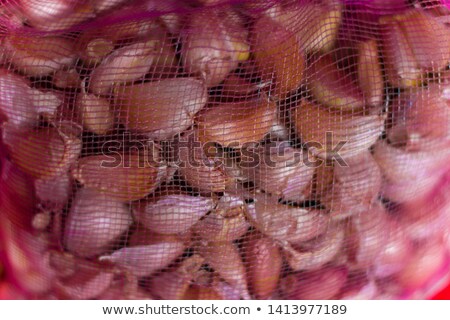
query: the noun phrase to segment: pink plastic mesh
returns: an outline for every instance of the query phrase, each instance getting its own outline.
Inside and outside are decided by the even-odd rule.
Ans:
[[[450,244],[450,26],[448,1],[228,0],[157,1],[89,0],[6,0],[0,2],[0,288],[11,297],[26,299],[393,299],[426,298],[448,279]]]

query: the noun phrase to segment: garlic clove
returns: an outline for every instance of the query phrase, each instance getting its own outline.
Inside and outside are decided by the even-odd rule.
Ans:
[[[44,4],[40,0],[39,2],[35,0],[29,1],[25,0],[28,4],[22,7],[29,9],[24,14],[30,24],[36,29],[49,32],[67,29],[87,20],[95,17],[93,10],[93,8],[89,2],[79,3],[78,1],[70,0],[61,1],[57,4],[58,1],[50,0],[51,1],[46,0]]]
[[[113,108],[117,110],[119,118],[124,125],[131,131],[146,133],[150,137],[159,140],[170,139],[176,134],[185,130],[194,123],[194,115],[204,107],[207,101],[207,93],[205,85],[202,81],[192,78],[175,78],[173,79],[164,79],[159,81],[126,86],[120,86],[115,88],[115,100]]]
[[[339,266],[332,266],[299,274],[291,274],[281,280],[280,288],[284,297],[293,300],[326,300],[335,299],[343,287],[346,282],[348,272],[346,268]]]
[[[76,57],[73,42],[66,38],[54,36],[36,38],[32,36],[21,34],[11,34],[5,38],[3,43],[4,47],[4,52],[8,60],[19,70],[29,76],[44,76],[49,75],[65,67],[69,67],[75,63]]]
[[[113,129],[115,120],[113,111],[112,111],[108,100],[104,98],[97,96],[93,94],[89,94],[85,92],[82,92],[78,94],[76,102],[76,106],[80,115],[80,120],[83,126],[86,130],[94,133],[100,135],[105,135]]]
[[[306,1],[299,3],[295,3],[284,5],[275,5],[265,13],[276,21],[280,23],[289,30],[294,33],[299,40],[304,51],[308,52],[315,51],[321,51],[326,52],[331,50],[335,43],[342,18],[342,4],[337,1],[331,0],[326,0],[322,1]]]
[[[17,134],[13,136],[9,146],[11,158],[18,167],[35,178],[48,178],[57,176],[68,170],[78,157],[81,152],[81,140],[77,138],[66,135],[55,128],[50,127],[48,128],[42,128],[22,133],[27,136],[19,136],[23,134]],[[15,139],[15,143],[11,142]]]
[[[54,209],[62,209],[69,199],[72,191],[72,180],[68,172],[63,172],[61,175],[55,176],[50,179],[36,179],[34,183],[35,190],[37,198],[40,200],[41,204],[45,204],[46,207]]]
[[[202,242],[198,249],[199,254],[204,257],[206,262],[227,282],[238,290],[243,299],[250,299],[250,295],[248,291],[245,268],[239,251],[232,242]]]
[[[203,149],[203,146],[199,140],[198,135],[198,131],[190,131],[181,136],[178,142],[178,160],[180,161],[179,168],[180,175],[184,178],[189,185],[205,193],[218,192],[224,192],[227,188],[234,180],[234,178],[229,176],[224,164],[224,158],[208,157]]]
[[[379,52],[376,40],[371,39],[362,42],[358,44],[358,58],[357,65],[358,83],[364,95],[365,104],[374,107],[378,107],[382,105],[384,96],[384,83],[382,69],[379,59]]]
[[[0,70],[0,90],[2,93],[0,96],[0,118],[5,118],[4,120],[16,127],[31,127],[38,123],[39,116],[38,112],[32,100],[29,81],[25,78],[15,74],[2,68]]]
[[[372,155],[368,151],[351,158],[346,158],[345,163],[345,167],[335,163],[334,170],[333,185],[329,191],[321,197],[321,202],[330,212],[332,218],[340,220],[359,213],[366,211],[377,197],[381,189],[382,181],[382,177],[381,170]]]
[[[114,51],[103,60],[92,72],[90,78],[89,90],[98,95],[104,95],[109,93],[109,91],[114,84],[120,84],[134,81],[144,76],[147,72],[155,57],[156,47],[157,43],[152,41],[146,42],[139,42],[118,49]]]
[[[191,285],[186,292],[183,298],[185,300],[222,300],[224,299],[220,293],[219,293],[213,288],[203,286],[195,285]]]
[[[243,175],[249,180],[254,182],[256,187],[263,190],[267,193],[289,201],[298,202],[304,201],[311,192],[310,190],[315,168],[305,163],[305,153],[300,149],[294,149],[284,142],[274,142],[261,147],[255,150],[260,162],[256,165],[250,164],[249,168],[245,163],[245,168],[242,168]],[[244,167],[243,159],[239,166]]]
[[[372,265],[382,251],[386,244],[387,239],[385,235],[386,231],[386,224],[389,223],[387,213],[383,205],[379,201],[375,201],[367,211],[355,216],[352,218],[355,235],[357,239],[357,248],[355,256],[355,263],[358,268],[366,268]]]
[[[393,201],[403,202],[413,200],[423,196],[433,187],[440,178],[440,174],[446,170],[449,156],[448,148],[443,148],[441,153],[431,153],[429,150],[413,152],[408,152],[401,148],[396,148],[384,142],[380,142],[375,145],[374,152],[374,157],[381,169],[384,177],[382,192],[383,196]]]
[[[250,289],[257,299],[269,299],[275,291],[277,287],[281,274],[283,262],[278,246],[268,238],[253,236],[245,242],[244,246],[246,267],[247,269],[247,277]]]
[[[125,201],[132,201],[141,199],[156,189],[164,177],[166,172],[166,166],[157,163],[158,159],[151,151],[145,150],[146,151],[121,154],[120,153],[88,156],[79,159],[77,166],[72,172],[72,176],[80,183],[88,188],[94,189],[117,199]]]
[[[200,75],[204,78],[208,87],[212,87],[217,85],[224,80],[229,73],[238,67],[239,62],[247,60],[249,55],[249,45],[247,42],[247,32],[239,18],[235,19],[234,13],[230,12],[219,12],[210,10],[206,15],[203,11],[195,14],[191,17],[189,27],[185,30],[181,32],[183,44],[182,49],[182,57],[187,72]]]
[[[133,213],[136,220],[148,229],[161,234],[174,234],[186,232],[202,217],[215,207],[212,198],[200,197],[195,197],[183,194],[162,195],[155,198],[151,198],[145,202],[139,202],[134,206]]]
[[[81,87],[81,81],[79,73],[74,68],[66,70],[65,69],[61,69],[55,72],[53,76],[53,83],[56,87],[64,89],[72,89]]]
[[[450,53],[448,49],[450,46],[450,37],[447,26],[432,16],[421,10],[416,9],[405,12],[404,14],[396,17],[404,32],[416,59],[417,63],[422,70],[427,71],[436,71],[445,68],[450,60]]]
[[[352,75],[345,72],[337,67],[336,63],[333,59],[331,54],[327,54],[319,57],[314,60],[307,69],[307,79],[309,88],[314,98],[320,103],[328,107],[344,110],[357,110],[363,108],[364,104],[364,96]]]
[[[227,242],[236,240],[245,234],[249,227],[245,214],[246,206],[244,202],[241,198],[225,193],[218,202],[217,206],[210,214],[206,216],[194,225],[192,230],[203,239],[210,241],[219,242],[223,241]]]
[[[398,280],[403,287],[406,288],[415,290],[425,285],[441,270],[445,263],[446,259],[445,251],[440,243],[431,242],[415,250],[414,254],[409,260],[407,264],[400,272],[397,277]]]
[[[328,217],[318,210],[312,210],[304,208],[300,208],[278,203],[278,199],[272,196],[260,194],[255,196],[255,202],[254,206],[249,206],[248,215],[249,222],[262,233],[271,238],[282,241],[299,242],[307,241],[320,235],[326,231],[328,222]]]
[[[161,242],[156,244],[127,247],[115,251],[110,255],[100,256],[99,261],[107,261],[112,263],[119,268],[126,270],[138,277],[142,277],[150,275],[156,271],[165,267],[183,253],[185,246],[183,242]]]
[[[324,159],[342,158],[343,159],[354,156],[367,151],[378,139],[384,130],[385,115],[380,115],[340,114],[342,113],[327,110],[321,106],[305,101],[303,101],[294,111],[293,116],[296,130],[302,140],[312,153],[317,156]]]
[[[305,57],[300,43],[294,34],[278,23],[267,17],[261,17],[255,24],[253,31],[253,51],[257,65],[263,81],[271,83],[274,87],[274,94],[282,98],[287,96],[291,92],[300,87],[303,79],[303,71],[305,68]]]
[[[204,143],[218,143],[225,147],[239,148],[246,145],[260,141],[270,130],[276,122],[277,113],[275,103],[271,101],[262,93],[262,96],[255,99],[229,103],[220,103],[200,112],[197,119],[198,132],[200,141]]]
[[[410,43],[401,26],[396,20],[395,18],[389,16],[380,18],[381,29],[383,33],[382,36],[383,54],[386,72],[388,80],[393,86],[398,86],[404,88],[418,86],[422,81],[422,71],[417,61]]]
[[[343,227],[334,227],[327,230],[327,232],[316,239],[310,240],[308,247],[304,242],[302,250],[297,249],[302,246],[300,245],[294,247],[288,243],[283,245],[283,254],[288,264],[293,271],[308,270],[313,270],[318,269],[334,259],[334,258],[342,249],[344,245],[345,233]]]
[[[177,268],[173,271],[165,272],[152,278],[149,283],[150,292],[152,292],[154,296],[164,300],[178,300],[183,299],[186,295],[190,285],[199,269],[205,260],[200,255],[194,255],[183,260]]]
[[[114,275],[112,272],[104,270],[100,265],[82,260],[77,260],[75,273],[70,276],[55,280],[54,289],[61,299],[70,299],[83,300],[96,298],[98,296],[108,289],[112,282]]]
[[[132,220],[129,208],[123,203],[104,194],[98,193],[92,189],[83,188],[77,192],[66,220],[64,232],[64,244],[67,249],[78,256],[85,257],[92,257],[103,253],[108,250],[114,241],[127,231],[131,224]]]

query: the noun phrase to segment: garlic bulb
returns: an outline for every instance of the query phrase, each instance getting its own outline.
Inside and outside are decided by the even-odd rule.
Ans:
[[[120,236],[127,231],[132,222],[130,211],[128,207],[123,203],[115,199],[108,196],[86,188],[84,188],[78,191],[74,199],[65,224],[64,235],[64,243],[67,249],[77,255],[83,257],[90,257],[98,255],[108,250],[110,245]]]
[[[426,195],[428,190],[434,186],[448,166],[446,165],[448,161],[450,154],[449,148],[444,148],[438,153],[432,153],[426,150],[423,151],[409,152],[401,148],[397,148],[384,142],[380,142],[375,145],[374,152],[374,157],[381,169],[384,179],[382,190],[382,195],[393,201],[402,202],[413,200]]]
[[[119,86],[115,88],[115,99],[113,108],[118,111],[118,116],[121,121],[129,130],[133,131],[146,133],[149,137],[158,140],[170,139],[176,134],[183,131],[193,124],[194,115],[205,106],[207,99],[206,87],[202,81],[192,78],[175,78],[173,79],[164,79],[160,81],[144,83],[126,86]]]
[[[310,188],[315,170],[314,166],[310,166],[305,161],[305,154],[301,149],[297,150],[289,146],[288,142],[277,142],[264,145],[256,150],[259,162],[255,165],[251,163],[248,167],[242,168],[243,174],[247,179],[254,182],[255,186],[274,196],[290,201],[297,202],[303,201],[311,192]],[[244,166],[241,161],[240,167]]]

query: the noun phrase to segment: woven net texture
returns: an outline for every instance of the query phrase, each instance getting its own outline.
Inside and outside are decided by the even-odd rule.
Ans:
[[[4,0],[0,2],[0,290],[18,299],[393,299],[426,298],[447,279],[450,273],[450,15],[447,1],[231,0],[162,1],[158,0]]]

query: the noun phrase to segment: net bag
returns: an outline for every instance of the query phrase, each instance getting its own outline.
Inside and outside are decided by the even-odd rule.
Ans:
[[[5,0],[0,2],[0,292],[8,298],[29,299],[406,299],[428,297],[449,279],[450,261],[450,12],[447,1],[227,0],[158,1],[92,0]]]

